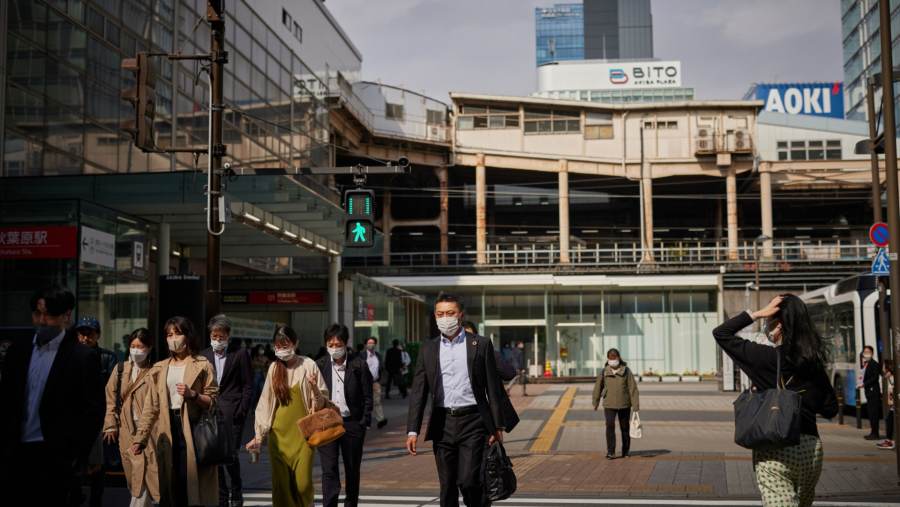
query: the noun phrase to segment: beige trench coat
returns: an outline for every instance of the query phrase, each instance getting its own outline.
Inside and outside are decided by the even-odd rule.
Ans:
[[[106,387],[106,414],[103,431],[118,431],[118,442],[124,471],[132,497],[139,497],[145,487],[155,503],[159,501],[159,487],[155,441],[149,440],[141,455],[136,456],[129,450],[135,441],[138,423],[133,414],[141,415],[144,410],[144,403],[149,392],[155,388],[149,372],[151,367],[140,369],[134,382],[131,380],[134,363],[128,359],[124,364],[121,376],[121,383],[119,395],[122,402],[119,415],[116,414],[116,391],[119,380],[118,367],[113,370]]]
[[[169,358],[155,364],[149,372],[155,388],[150,391],[144,405],[144,411],[139,422],[136,441],[142,443],[152,438],[156,444],[157,464],[159,472],[160,506],[171,505],[173,467],[172,450],[172,423],[181,425],[186,444],[188,505],[218,505],[218,471],[216,465],[197,467],[191,425],[199,420],[203,410],[194,402],[186,399],[182,409],[180,421],[170,421],[169,394],[166,380],[169,366],[173,359]],[[186,360],[183,382],[194,391],[212,397],[214,404],[218,389],[212,364],[203,356],[195,355]]]

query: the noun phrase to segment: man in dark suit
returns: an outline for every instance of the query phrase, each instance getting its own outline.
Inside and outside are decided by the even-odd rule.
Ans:
[[[331,400],[340,410],[344,422],[345,434],[336,441],[318,448],[322,473],[323,507],[337,507],[341,488],[338,455],[342,455],[345,475],[346,492],[344,507],[355,507],[358,503],[361,464],[366,428],[370,426],[373,403],[373,381],[370,370],[364,358],[359,355],[350,357],[347,345],[349,333],[347,327],[340,324],[333,324],[323,333],[328,356],[318,360],[317,365],[330,394]]]
[[[415,455],[417,440],[429,396],[433,404],[425,439],[432,441],[440,485],[440,503],[442,507],[456,507],[460,491],[466,505],[470,507],[487,505],[480,470],[486,446],[502,439],[505,423],[502,413],[503,388],[497,372],[493,346],[490,341],[482,337],[467,334],[462,326],[464,307],[456,296],[442,293],[438,296],[434,314],[440,335],[421,344],[409,405],[406,448],[410,454]]]
[[[390,400],[390,392],[392,383],[396,384],[400,393],[403,398],[407,398],[407,391],[402,372],[403,368],[402,351],[399,340],[395,339],[392,343],[392,348],[387,351],[385,357],[385,368],[388,374],[385,390],[385,398]]]
[[[253,381],[250,358],[246,350],[241,348],[238,339],[233,343],[229,342],[233,323],[224,315],[215,315],[208,324],[211,346],[201,352],[213,366],[218,384],[217,406],[220,415],[231,427],[235,457],[233,463],[219,466],[219,504],[223,507],[241,507],[243,503],[240,462],[236,454],[241,445],[244,422],[250,410],[253,396]]]
[[[99,434],[105,413],[104,380],[100,376],[100,364],[97,351],[79,344],[74,330],[68,329],[75,303],[75,296],[64,288],[52,288],[43,292],[37,300],[38,325],[33,340],[15,342],[8,351],[0,384],[0,397],[4,405],[0,417],[0,505],[66,505],[66,498],[73,480],[75,462],[85,457]]]
[[[867,406],[867,411],[870,422],[871,432],[863,438],[869,440],[877,440],[880,438],[879,433],[879,424],[881,416],[882,407],[881,388],[881,365],[874,358],[874,348],[868,345],[863,348],[862,358],[863,378],[862,387],[866,396]]]

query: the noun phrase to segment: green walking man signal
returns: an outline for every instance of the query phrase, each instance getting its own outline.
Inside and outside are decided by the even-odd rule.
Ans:
[[[374,246],[374,237],[375,233],[374,194],[372,190],[361,188],[355,188],[344,192],[344,206],[348,219],[346,224],[345,241],[345,248],[369,248]]]

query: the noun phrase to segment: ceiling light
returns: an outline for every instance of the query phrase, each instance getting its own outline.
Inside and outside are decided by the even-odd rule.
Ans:
[[[595,229],[586,229],[582,230],[582,233],[587,234],[595,234],[599,232],[599,230]]]
[[[151,249],[152,251],[156,251],[157,250],[157,246],[153,245],[151,245]]]
[[[511,231],[510,234],[517,235],[523,235],[528,234],[528,231],[524,230],[513,230],[515,231]]]
[[[321,244],[316,243],[315,246],[318,249],[323,251],[327,251],[327,247]]]
[[[523,204],[522,198],[520,197],[514,197],[512,201],[514,206],[522,206]]]
[[[171,254],[177,257],[179,257],[181,256],[181,252],[176,250],[173,250]]]
[[[549,205],[549,201],[548,197],[540,197],[539,201],[541,205]]]
[[[259,224],[262,220],[254,215],[250,213],[244,211],[243,216],[246,218]]]
[[[423,236],[424,233],[419,231],[413,231],[408,234],[411,236]]]
[[[332,249],[329,249],[328,252],[332,255],[340,255],[340,252],[337,251]]]
[[[284,235],[292,239],[297,239],[298,237],[298,235],[290,231],[285,230],[284,233]]]
[[[269,222],[265,222],[265,227],[275,231],[279,231],[281,229],[276,225],[274,224]]]
[[[456,235],[456,232],[454,231],[448,231],[447,234],[450,235]]]
[[[623,233],[630,233],[631,231],[631,229],[621,229],[620,232]]]
[[[304,237],[303,237],[299,239],[301,240],[300,241],[305,244],[311,246],[313,245],[313,241],[310,240]]]

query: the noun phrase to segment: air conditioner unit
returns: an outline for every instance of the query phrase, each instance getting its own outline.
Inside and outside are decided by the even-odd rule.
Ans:
[[[752,150],[752,145],[749,133],[743,130],[736,130],[734,136],[733,151],[738,152],[747,152]]]
[[[704,138],[711,137],[711,129],[707,128],[700,128],[698,132],[698,137],[700,138]]]
[[[698,139],[696,143],[696,153],[709,153],[714,151],[713,143],[711,139]]]

